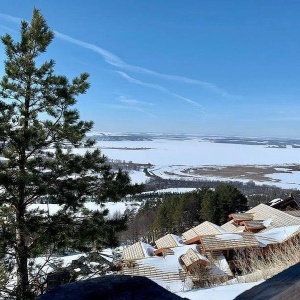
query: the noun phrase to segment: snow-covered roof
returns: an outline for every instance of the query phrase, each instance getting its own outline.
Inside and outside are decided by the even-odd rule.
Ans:
[[[270,204],[270,206],[272,206],[276,204],[281,202],[282,201],[284,200],[281,198],[277,198],[275,199],[274,199],[269,202]]]
[[[296,225],[292,226],[288,226],[276,228],[273,228],[266,232],[265,232],[254,234],[261,247],[264,247],[270,244],[274,244],[281,243],[294,236],[297,234],[300,234],[300,225]]]
[[[123,269],[124,274],[131,275],[144,276],[149,278],[156,282],[160,285],[174,292],[186,289],[190,289],[185,285],[188,281],[188,276],[185,272],[180,264],[179,259],[184,254],[190,249],[198,253],[197,248],[196,250],[197,245],[193,244],[194,245],[184,245],[180,247],[175,247],[171,249],[175,252],[171,255],[167,255],[163,257],[159,256],[154,256],[149,258],[141,259],[136,262],[136,266],[131,267]],[[227,262],[223,255],[222,255],[215,260],[211,264],[211,271],[214,276],[232,275]]]
[[[245,227],[246,230],[245,231],[255,232],[260,231],[270,226],[272,222],[272,219],[270,218],[265,220],[243,221],[242,223]]]
[[[281,207],[286,207],[290,205],[292,205],[292,202],[293,204],[299,207],[300,205],[300,201],[291,194],[288,198],[283,199],[279,198],[271,200],[268,204],[272,207],[276,208]]]
[[[243,239],[243,236],[239,234],[228,233],[226,234],[216,235],[215,237],[218,239],[224,240],[228,241],[226,240],[239,240]]]

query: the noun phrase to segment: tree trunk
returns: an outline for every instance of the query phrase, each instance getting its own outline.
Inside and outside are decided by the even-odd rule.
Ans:
[[[17,280],[16,299],[19,300],[33,299],[30,295],[29,289],[28,270],[28,256],[25,237],[24,228],[25,230],[24,221],[24,214],[26,210],[22,209],[17,212],[16,219],[16,249],[15,249],[17,268]]]
[[[25,213],[26,209],[25,202],[25,193],[26,187],[23,181],[26,173],[25,169],[26,157],[26,151],[28,147],[28,134],[27,132],[29,124],[29,118],[31,91],[31,75],[29,75],[27,79],[26,88],[26,93],[24,103],[24,117],[23,132],[24,144],[22,145],[19,164],[21,181],[19,185],[19,198],[16,216],[16,247],[17,277],[17,290],[16,288],[17,296],[17,300],[22,300],[33,299],[33,296],[30,292],[29,286],[28,267],[28,259],[29,253],[26,245],[25,220]]]

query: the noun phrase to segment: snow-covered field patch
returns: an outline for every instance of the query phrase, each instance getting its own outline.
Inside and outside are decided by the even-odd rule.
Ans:
[[[197,300],[201,299],[210,300],[230,300],[235,299],[238,295],[251,288],[261,283],[262,281],[257,282],[243,283],[236,284],[217,286],[219,287],[204,288],[192,290],[184,292],[185,291],[176,293],[178,296],[192,300]]]

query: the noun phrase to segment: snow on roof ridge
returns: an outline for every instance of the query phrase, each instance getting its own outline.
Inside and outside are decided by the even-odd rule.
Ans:
[[[183,245],[183,241],[182,237],[179,236],[174,234],[170,234],[175,241],[178,246],[182,246]]]
[[[292,225],[290,226],[286,226],[273,228],[268,231],[263,232],[254,234],[255,237],[262,247],[266,247],[268,244],[277,243],[281,243],[283,242],[292,236],[298,231],[300,230],[300,225]]]
[[[222,233],[224,234],[217,235],[215,236],[219,239],[226,240],[231,240],[242,239],[244,238],[240,235],[236,233]]]
[[[262,223],[264,224],[262,225],[266,227],[266,228],[270,226],[273,221],[273,219],[271,218],[267,218],[269,219],[265,219]]]
[[[273,212],[277,215],[278,214],[283,214],[288,218],[290,218],[294,220],[298,223],[299,223],[299,218],[288,214],[284,211],[279,210],[268,205],[262,203],[254,207],[247,211],[247,213],[250,212],[251,214],[254,209],[254,214],[257,214],[256,210],[259,208],[265,209]]]
[[[148,257],[153,256],[154,250],[155,250],[154,247],[153,247],[149,244],[145,243],[141,241],[138,243],[140,243],[142,250],[144,253],[145,257]],[[148,252],[149,249],[152,253],[152,254]]]
[[[283,200],[282,198],[276,198],[274,199],[269,201],[269,203],[272,203],[273,204]]]
[[[223,234],[230,233],[228,231],[220,226],[210,222],[209,223],[213,226],[219,231],[221,231],[219,232]]]

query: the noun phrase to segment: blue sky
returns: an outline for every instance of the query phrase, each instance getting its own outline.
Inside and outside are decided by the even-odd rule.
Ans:
[[[18,40],[19,19],[31,20],[33,7],[40,9],[51,29],[55,31],[56,37],[43,58],[53,58],[56,62],[55,73],[67,75],[70,79],[83,72],[89,72],[91,87],[86,95],[79,97],[77,106],[83,119],[95,121],[94,130],[116,132],[159,132],[282,137],[300,137],[300,1],[287,0],[205,0],[106,0],[74,0],[70,1],[22,0],[2,0],[0,10],[0,34],[9,33]],[[0,57],[5,60],[4,49],[0,45]],[[3,72],[3,62],[0,67],[0,76]]]

